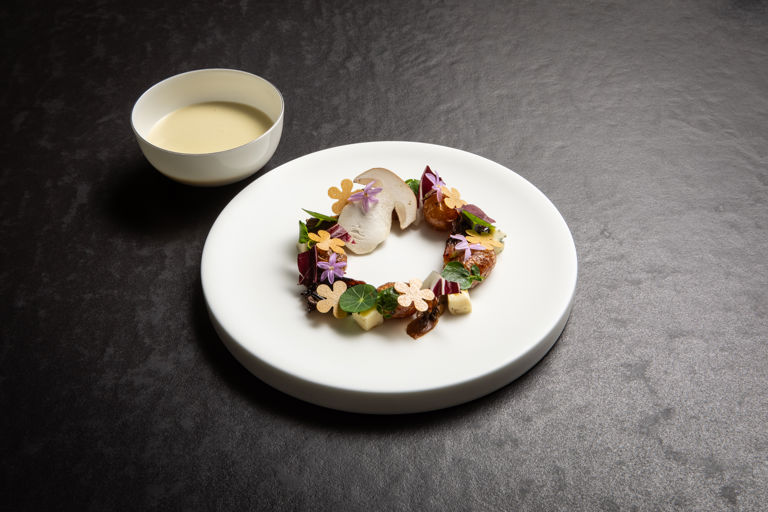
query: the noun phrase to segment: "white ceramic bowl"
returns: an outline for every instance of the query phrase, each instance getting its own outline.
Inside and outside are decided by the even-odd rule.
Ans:
[[[278,89],[265,79],[247,72],[229,69],[201,69],[180,74],[162,81],[147,90],[137,101],[132,112],[132,126],[142,152],[150,163],[163,174],[180,182],[193,185],[212,186],[228,184],[248,177],[263,167],[276,151],[282,132],[284,112],[284,101]],[[178,109],[189,105],[213,101],[235,102],[257,108],[269,116],[274,123],[263,135],[247,143],[231,149],[209,153],[182,153],[165,149],[149,142],[148,135],[155,124],[166,115]]]

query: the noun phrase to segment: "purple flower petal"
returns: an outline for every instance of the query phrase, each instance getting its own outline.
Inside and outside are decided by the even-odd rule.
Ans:
[[[463,261],[467,261],[471,255],[471,250],[483,250],[486,248],[480,244],[470,244],[466,239],[464,235],[457,234],[453,234],[449,237],[460,241],[455,245],[455,249],[460,250],[464,250]]]
[[[317,262],[317,267],[323,269],[320,280],[326,280],[332,285],[336,277],[342,278],[344,273],[344,268],[348,264],[345,262],[337,262],[337,254],[332,252],[328,262],[321,261]]]
[[[442,201],[442,194],[441,187],[446,185],[437,172],[432,170],[428,166],[429,172],[425,172],[425,177],[431,184],[431,189],[435,190],[437,197],[438,202]]]
[[[332,238],[338,238],[347,243],[352,242],[352,237],[340,224],[336,224],[327,230]]]
[[[474,204],[467,204],[462,207],[462,210],[466,211],[492,224],[496,224],[496,221],[490,217],[482,210]]]
[[[364,189],[351,195],[347,201],[354,202],[360,201],[362,209],[366,214],[369,210],[371,205],[380,202],[374,196],[382,191],[383,189],[379,187],[373,187],[374,182],[373,181],[365,185]]]

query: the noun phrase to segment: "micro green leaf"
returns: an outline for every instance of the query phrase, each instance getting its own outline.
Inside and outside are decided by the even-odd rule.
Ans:
[[[389,318],[399,306],[397,301],[399,294],[393,289],[395,288],[391,286],[379,292],[376,301],[376,307],[379,313],[381,313],[385,318]]]
[[[471,285],[470,274],[459,261],[451,261],[446,264],[441,274],[444,279],[458,283],[461,289],[468,289]]]
[[[330,216],[311,211],[309,210],[303,209],[306,213],[315,218],[323,221],[334,222],[334,224],[337,220],[337,218],[335,217]]]
[[[416,197],[418,197],[419,193],[420,180],[418,179],[407,179],[405,182],[411,189]]]
[[[461,289],[469,289],[474,281],[481,281],[485,278],[481,274],[478,265],[472,265],[471,272],[466,269],[461,262],[455,261],[451,261],[446,264],[441,275],[446,281],[450,281],[458,283]]]
[[[308,243],[310,240],[308,236],[308,231],[307,226],[303,221],[299,221],[299,237],[298,242],[301,243]]]

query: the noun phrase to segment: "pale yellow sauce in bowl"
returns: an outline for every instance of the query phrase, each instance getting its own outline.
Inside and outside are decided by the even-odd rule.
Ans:
[[[263,167],[276,150],[282,131],[284,107],[283,98],[277,89],[265,79],[243,71],[224,69],[205,69],[180,74],[158,83],[143,94],[135,104],[132,115],[132,125],[141,150],[152,165],[168,177],[187,184],[210,186],[227,184],[248,177]]]
[[[159,147],[177,152],[188,153],[211,153],[236,148],[260,137],[272,126],[273,122],[265,113],[254,107],[240,103],[220,101],[213,101],[193,104],[177,109],[163,117],[153,126],[148,135],[148,141]]]

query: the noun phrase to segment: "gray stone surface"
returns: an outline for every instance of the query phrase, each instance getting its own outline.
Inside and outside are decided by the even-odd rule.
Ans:
[[[0,8],[4,36],[0,106],[4,123],[0,179],[0,411],[0,510],[228,509],[285,510],[766,510],[768,484],[768,5],[761,1],[533,2],[148,2],[13,2]],[[443,412],[397,417],[369,417],[336,412],[305,404],[271,389],[240,367],[219,342],[204,312],[198,266],[207,230],[226,203],[253,179],[219,189],[196,189],[172,183],[148,167],[133,140],[128,114],[141,91],[169,75],[202,67],[234,67],[263,75],[281,88],[287,103],[284,140],[265,171],[306,153],[346,143],[375,140],[415,140],[452,146],[476,153],[516,170],[552,198],[573,231],[580,262],[578,291],[569,324],[551,352],[524,377],[488,397]]]

